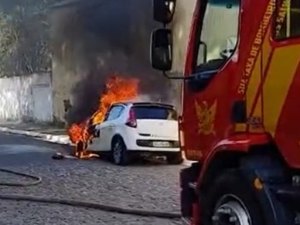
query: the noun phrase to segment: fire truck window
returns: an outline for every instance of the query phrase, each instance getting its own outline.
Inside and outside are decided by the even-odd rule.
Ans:
[[[275,33],[275,38],[278,39],[283,39],[296,37],[300,37],[300,1],[298,0],[279,0],[277,6],[277,11]]]
[[[207,63],[203,64],[203,46],[198,50],[197,65],[197,71],[199,68],[212,69],[217,69],[223,65],[232,55],[236,47],[237,43],[238,30],[239,22],[239,16],[240,4],[239,0],[208,0],[206,8],[203,19],[203,22],[201,34],[201,41],[205,42],[207,46]]]

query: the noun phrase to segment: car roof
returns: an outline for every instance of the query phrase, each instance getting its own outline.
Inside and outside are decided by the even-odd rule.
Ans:
[[[175,107],[173,105],[159,102],[151,101],[130,101],[126,102],[125,101],[121,102],[117,102],[112,105],[123,105],[130,106],[128,105],[137,106],[158,106],[174,109]]]

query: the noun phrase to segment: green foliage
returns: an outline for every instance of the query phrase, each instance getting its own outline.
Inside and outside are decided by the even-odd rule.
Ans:
[[[20,1],[16,0],[11,0],[5,4],[4,0],[0,5],[0,76],[17,76],[29,74],[37,72],[48,71],[51,69],[51,55],[49,47],[49,25],[47,15],[47,7],[58,0],[24,0]]]
[[[17,36],[16,32],[13,27],[12,24],[9,23],[8,19],[5,15],[1,14],[0,15],[0,28],[1,26],[0,35],[0,51],[1,55],[6,55],[10,53],[10,49],[11,51],[13,49],[15,44],[17,41]]]

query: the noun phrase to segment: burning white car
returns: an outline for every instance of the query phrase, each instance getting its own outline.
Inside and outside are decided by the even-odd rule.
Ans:
[[[173,106],[165,104],[152,102],[120,102],[112,105],[108,111],[104,120],[101,124],[96,125],[94,130],[95,132],[94,136],[91,142],[88,146],[88,150],[104,153],[109,153],[114,163],[118,165],[125,165],[129,163],[133,155],[144,153],[149,153],[157,155],[165,155],[169,164],[180,164],[183,160],[179,145],[179,139],[177,113]]]

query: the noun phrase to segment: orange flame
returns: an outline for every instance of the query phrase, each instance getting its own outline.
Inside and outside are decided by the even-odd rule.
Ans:
[[[106,84],[105,89],[105,93],[100,97],[98,110],[89,118],[85,121],[79,124],[72,124],[68,130],[68,134],[70,138],[71,142],[77,144],[78,142],[82,142],[87,143],[92,136],[93,135],[88,132],[89,126],[101,123],[105,118],[106,113],[111,105],[117,102],[128,101],[133,99],[138,96],[138,80],[130,78],[128,79],[114,76],[109,78]]]

